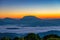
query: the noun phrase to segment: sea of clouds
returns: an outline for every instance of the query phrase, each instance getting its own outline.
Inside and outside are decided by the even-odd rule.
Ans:
[[[14,25],[3,25],[5,26],[0,26],[0,33],[38,33],[45,32],[53,30],[60,31],[60,26],[51,26],[47,27],[49,26],[45,27],[22,27]],[[9,29],[6,28],[11,28]],[[15,29],[12,28],[17,28]]]

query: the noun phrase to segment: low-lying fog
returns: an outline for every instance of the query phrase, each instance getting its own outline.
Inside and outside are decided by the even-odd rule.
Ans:
[[[45,32],[53,30],[60,31],[60,26],[55,26],[43,27],[21,27],[14,25],[7,25],[3,26],[0,26],[0,33],[36,33]]]

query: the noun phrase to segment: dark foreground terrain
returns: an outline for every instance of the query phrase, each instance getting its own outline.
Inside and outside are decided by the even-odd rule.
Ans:
[[[1,38],[0,39],[1,40],[60,40],[60,36],[53,34],[51,34],[44,36],[42,39],[38,34],[30,33],[29,34],[23,37],[17,37],[17,36],[13,38],[13,39],[6,36]]]

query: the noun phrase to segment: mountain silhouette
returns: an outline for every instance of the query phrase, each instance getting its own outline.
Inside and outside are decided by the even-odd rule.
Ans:
[[[14,25],[18,24],[17,21],[18,23],[18,19],[8,18],[3,18],[5,19],[0,19],[0,25]]]
[[[26,16],[24,17],[20,20],[21,25],[22,23],[23,25],[21,26],[34,26],[32,27],[38,26],[39,23],[41,19],[38,18],[34,16]]]
[[[23,18],[19,19],[8,18],[0,19],[0,25],[17,25],[23,27],[31,27],[44,26],[60,26],[60,19],[40,19],[34,16],[24,16]]]
[[[21,19],[28,20],[35,20],[40,19],[34,16],[25,16]]]

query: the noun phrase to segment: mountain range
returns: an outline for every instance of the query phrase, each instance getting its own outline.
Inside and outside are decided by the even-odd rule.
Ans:
[[[19,19],[8,18],[0,19],[0,25],[17,25],[23,27],[31,27],[44,26],[60,26],[60,19],[41,19],[34,16],[24,16],[23,18]]]

